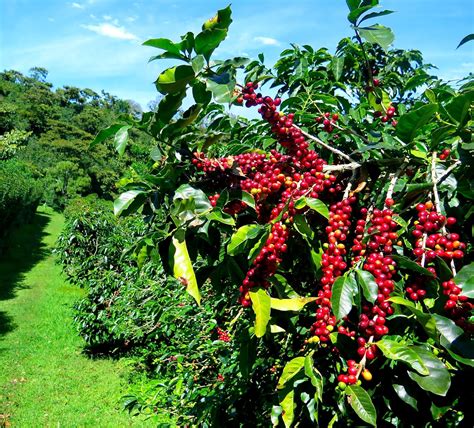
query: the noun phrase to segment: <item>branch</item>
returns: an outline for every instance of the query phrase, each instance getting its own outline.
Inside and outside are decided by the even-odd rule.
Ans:
[[[437,153],[435,150],[432,154],[431,171],[431,176],[433,184],[433,194],[435,202],[435,208],[438,213],[441,213],[441,205],[440,201],[437,187],[437,183],[441,181],[441,179],[437,177],[436,167]],[[447,169],[443,175],[442,178],[446,177],[456,166],[460,164],[460,161],[456,162]],[[456,271],[455,264],[453,259],[451,259],[450,264],[453,275],[453,277],[456,276]],[[447,233],[445,226],[443,225],[442,229],[443,235]]]
[[[306,137],[310,139],[325,148],[329,150],[352,163],[356,164],[361,165],[352,158],[339,150],[330,146],[317,137],[314,136],[304,131],[300,128],[297,126],[293,124],[293,127],[298,130]]]
[[[396,183],[401,173],[404,171],[405,167],[408,163],[407,159],[404,159],[404,162],[396,172],[391,174],[390,182],[389,186],[387,190],[386,199],[391,199],[393,194]],[[387,208],[387,206],[384,207]]]
[[[353,171],[361,167],[361,164],[360,164],[356,162],[351,162],[353,163],[334,165],[325,165],[323,166],[323,170],[324,172],[328,171],[342,171],[351,170]]]

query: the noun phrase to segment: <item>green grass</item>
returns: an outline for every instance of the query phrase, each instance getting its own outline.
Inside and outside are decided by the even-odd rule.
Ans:
[[[51,251],[55,241],[63,225],[63,217],[59,214],[44,210],[36,215],[33,224],[20,227],[12,236],[5,252],[0,258],[0,423],[14,427],[106,427],[151,426],[151,423],[131,417],[120,410],[119,399],[126,391],[127,370],[123,363],[106,359],[91,359],[81,353],[83,343],[72,327],[72,305],[82,294],[81,290],[66,283]]]

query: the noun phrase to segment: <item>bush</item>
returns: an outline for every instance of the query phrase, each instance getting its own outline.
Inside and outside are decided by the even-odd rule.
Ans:
[[[456,426],[462,422],[469,426],[469,404],[461,386],[474,365],[472,218],[472,138],[474,88],[472,75],[452,87],[430,74],[420,52],[391,49],[392,30],[377,24],[366,27],[366,21],[389,13],[368,12],[379,2],[347,1],[354,37],[341,40],[334,54],[307,46],[286,48],[273,68],[266,67],[263,56],[246,64],[244,84],[237,84],[237,70],[247,63],[241,57],[218,62],[209,60],[232,23],[230,7],[220,10],[195,36],[188,32],[176,44],[166,39],[153,39],[144,44],[168,51],[152,59],[173,57],[185,61],[160,73],[155,85],[164,96],[154,112],[134,124],[156,138],[158,149],[153,153],[154,167],[127,180],[123,194],[114,202],[118,214],[141,212],[150,223],[150,233],[134,245],[137,256],[159,251],[167,274],[172,276],[234,337],[228,351],[208,357],[205,323],[197,334],[203,344],[194,361],[193,347],[176,368],[195,365],[205,372],[219,366],[219,383],[229,379],[222,388],[196,384],[183,382],[191,377],[191,368],[176,378],[176,390],[191,398],[189,410],[179,399],[169,405],[190,415],[188,422],[220,426],[222,420],[259,425],[292,425],[351,426],[363,423],[375,426]],[[230,118],[212,100],[258,109],[261,121]],[[177,115],[183,99],[188,93],[196,102],[181,116]],[[151,397],[130,403],[139,407],[160,402]],[[276,377],[270,376],[267,364],[275,360]],[[120,140],[129,125],[116,124]],[[242,306],[235,322],[236,301]],[[249,394],[256,385],[260,395]],[[238,397],[251,397],[242,405]],[[248,359],[249,350],[257,359]]]
[[[0,241],[1,243],[13,226],[31,221],[41,198],[42,192],[42,185],[31,172],[28,164],[12,159],[4,161],[0,161]]]

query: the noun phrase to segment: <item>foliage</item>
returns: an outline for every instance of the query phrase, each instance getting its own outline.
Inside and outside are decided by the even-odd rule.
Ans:
[[[15,159],[0,161],[0,248],[4,242],[3,242],[8,232],[16,225],[27,222],[31,220],[35,212],[40,200],[42,189],[36,178],[29,169],[28,165]]]
[[[211,60],[214,51],[225,38],[232,20],[230,7],[221,10],[195,34],[188,32],[177,42],[162,38],[149,40],[143,44],[163,51],[151,59],[175,59],[181,61],[161,72],[154,83],[163,96],[154,112],[109,126],[98,134],[91,147],[113,136],[116,150],[121,154],[134,127],[156,139],[156,148],[152,153],[153,165],[122,180],[123,193],[114,201],[114,213],[124,216],[140,212],[147,223],[148,232],[131,247],[142,265],[149,257],[166,286],[184,287],[200,306],[188,310],[215,315],[219,328],[232,331],[232,357],[222,359],[219,382],[229,378],[229,383],[211,390],[209,399],[202,399],[197,385],[186,383],[192,373],[185,370],[175,381],[174,393],[190,401],[183,402],[170,395],[171,404],[151,397],[131,399],[129,408],[137,409],[170,406],[190,415],[186,422],[218,427],[222,419],[244,424],[250,413],[257,424],[292,425],[350,426],[362,423],[384,426],[415,425],[425,426],[469,424],[469,402],[460,387],[474,364],[471,279],[473,194],[472,159],[472,108],[474,97],[472,76],[451,87],[430,74],[432,66],[424,63],[420,52],[390,48],[395,36],[389,28],[365,22],[391,13],[374,9],[378,1],[347,0],[354,37],[342,39],[333,55],[327,49],[293,45],[284,51],[273,68],[266,67],[263,55],[253,62],[239,57],[223,61]],[[228,115],[218,102],[257,108],[263,119],[254,121]],[[210,364],[206,351],[195,362],[192,345],[188,355],[179,355],[177,369],[202,364],[204,374]],[[251,347],[266,370],[244,359]],[[178,114],[187,93],[195,102],[184,113]],[[201,321],[198,335],[206,345],[206,320]],[[237,69],[244,67],[244,85],[236,84]],[[268,364],[274,364],[277,375],[268,377]],[[253,397],[237,407],[239,397]],[[165,306],[173,315],[176,303]],[[156,351],[156,362],[166,348]],[[177,325],[169,320],[163,329]],[[277,92],[265,97],[264,90]]]
[[[30,70],[30,77],[11,70],[0,73],[0,160],[15,156],[30,164],[30,168],[43,179],[44,188],[43,202],[56,209],[63,209],[69,200],[75,197],[93,193],[109,198],[114,194],[116,181],[121,177],[118,171],[126,170],[129,164],[147,162],[149,140],[141,131],[133,131],[134,150],[125,154],[120,160],[111,155],[113,150],[106,144],[101,144],[89,152],[88,146],[100,129],[118,119],[122,115],[136,117],[137,107],[131,102],[120,100],[106,93],[100,95],[89,89],[81,89],[67,86],[53,90],[52,85],[47,82],[47,70],[37,67]]]

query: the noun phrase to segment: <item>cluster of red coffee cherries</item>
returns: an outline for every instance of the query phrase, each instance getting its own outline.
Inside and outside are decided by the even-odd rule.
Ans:
[[[352,206],[356,201],[356,196],[351,196],[330,206],[329,223],[325,230],[328,235],[328,241],[325,245],[325,249],[322,255],[321,265],[323,273],[321,280],[322,289],[318,291],[318,299],[315,301],[318,306],[316,312],[316,322],[311,326],[311,331],[314,336],[318,337],[320,342],[324,343],[329,341],[329,335],[333,330],[336,323],[336,318],[331,312],[331,304],[330,299],[332,295],[332,286],[336,278],[342,275],[347,268],[345,257],[347,253],[346,247],[344,243],[347,239],[351,223],[350,219],[352,211]],[[340,325],[337,332],[347,335],[351,337],[355,336],[355,331],[351,331]]]
[[[429,201],[424,204],[419,204],[415,207],[418,212],[418,219],[415,223],[415,228],[412,233],[417,239],[413,253],[417,258],[420,263],[423,258],[428,262],[434,260],[437,256],[442,258],[449,262],[453,259],[461,259],[464,255],[463,251],[466,247],[465,243],[461,242],[457,233],[447,233],[445,228],[455,224],[457,220],[453,217],[446,217],[435,210],[433,202]]]
[[[332,113],[326,112],[321,116],[315,117],[315,119],[316,123],[321,124],[325,132],[331,133],[333,130],[335,125],[339,119],[339,115],[336,113],[330,114]]]
[[[449,149],[445,149],[440,153],[439,158],[441,160],[445,160],[450,156],[451,152],[451,150]]]
[[[474,308],[474,305],[467,296],[460,294],[462,293],[462,289],[456,285],[453,279],[442,283],[443,294],[449,297],[444,306],[451,319],[455,320],[455,323],[469,333],[474,333],[474,323],[468,321]]]
[[[248,291],[253,287],[260,286],[267,288],[271,285],[267,279],[275,273],[283,255],[287,250],[287,246],[286,242],[288,238],[289,233],[286,225],[281,222],[276,222],[272,227],[271,232],[258,256],[254,259],[252,268],[248,271],[239,290],[241,294],[240,299],[240,303],[245,307],[251,306],[251,301]]]
[[[219,327],[217,327],[216,330],[218,336],[218,340],[222,341],[227,343],[231,341],[231,338],[228,332],[224,330]]]
[[[393,117],[396,115],[396,108],[393,106],[389,106],[386,111],[385,115],[380,111],[376,111],[374,114],[375,117],[380,118],[381,123],[388,123],[391,119],[391,125],[395,127],[398,123]]]

